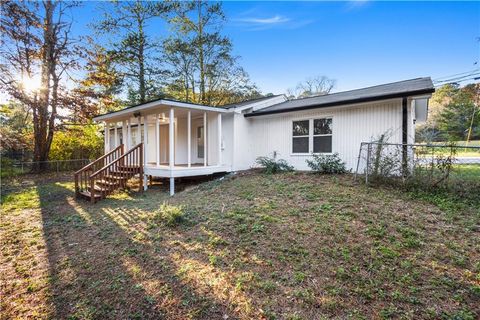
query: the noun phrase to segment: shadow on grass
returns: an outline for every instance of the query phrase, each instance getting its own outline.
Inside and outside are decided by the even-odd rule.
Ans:
[[[60,183],[47,188],[38,185],[37,189],[39,196],[50,269],[51,303],[55,308],[52,318],[85,319],[101,318],[128,319],[177,319],[194,318],[217,319],[228,313],[230,319],[235,318],[235,313],[229,306],[214,296],[203,294],[180,278],[177,270],[183,266],[172,260],[171,248],[165,247],[161,241],[155,241],[155,235],[145,234],[147,220],[137,217],[142,214],[142,210],[125,207],[123,201],[109,200],[92,205],[86,202],[75,200],[73,191]],[[209,262],[197,262],[201,265]]]

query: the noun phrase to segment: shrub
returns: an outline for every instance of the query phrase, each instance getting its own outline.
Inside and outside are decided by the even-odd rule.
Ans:
[[[170,226],[175,226],[181,223],[185,220],[185,214],[183,208],[183,206],[174,206],[164,202],[160,207],[160,208],[155,214],[155,220],[158,220],[164,223],[165,225]]]
[[[307,159],[306,161],[309,167],[314,171],[318,173],[335,174],[339,174],[346,173],[347,171],[345,164],[339,157],[338,153],[334,153],[333,155],[313,154],[313,160]]]
[[[264,172],[268,174],[272,174],[280,172],[286,172],[293,171],[294,167],[288,164],[288,162],[282,159],[280,159],[276,160],[275,158],[263,157],[258,157],[255,162],[264,168]]]

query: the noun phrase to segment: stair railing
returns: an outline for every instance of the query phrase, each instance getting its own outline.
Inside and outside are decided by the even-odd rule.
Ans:
[[[117,159],[124,154],[124,145],[122,144],[84,167],[77,171],[76,171],[74,175],[75,179],[75,191],[77,198],[81,191],[87,190],[89,186],[89,177],[91,173],[96,171],[103,167],[107,164]]]
[[[104,198],[120,187],[124,187],[124,183],[130,178],[139,173],[140,181],[140,187],[143,191],[143,175],[144,171],[143,156],[143,143],[138,144],[119,157],[93,173],[89,177],[89,189],[91,197],[91,202],[94,203],[96,195]],[[104,187],[99,190],[95,189],[95,187],[99,181],[107,181],[109,177],[117,177],[121,185],[119,186],[115,184],[104,184]]]

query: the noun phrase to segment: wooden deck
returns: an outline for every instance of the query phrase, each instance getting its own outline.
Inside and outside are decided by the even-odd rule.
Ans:
[[[216,173],[225,172],[231,172],[231,166],[221,166],[215,165],[205,166],[202,164],[193,164],[189,167],[185,164],[176,164],[172,170],[168,164],[161,164],[158,166],[153,163],[147,163],[144,170],[146,175],[150,175],[156,177],[174,178],[179,177],[197,176],[208,175]]]

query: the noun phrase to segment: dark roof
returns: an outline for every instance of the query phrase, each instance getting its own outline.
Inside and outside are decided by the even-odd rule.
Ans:
[[[247,100],[241,102],[223,105],[219,107],[227,108],[226,109],[239,107],[247,105],[255,102],[259,102],[265,100],[267,100],[271,98],[280,96],[283,94],[278,94],[280,95],[272,95],[258,98]]]
[[[435,91],[430,77],[424,77],[375,86],[359,89],[341,92],[325,95],[287,101],[265,108],[245,114],[245,117],[257,116],[270,114],[287,112],[342,105],[367,102],[404,97],[432,93]]]

